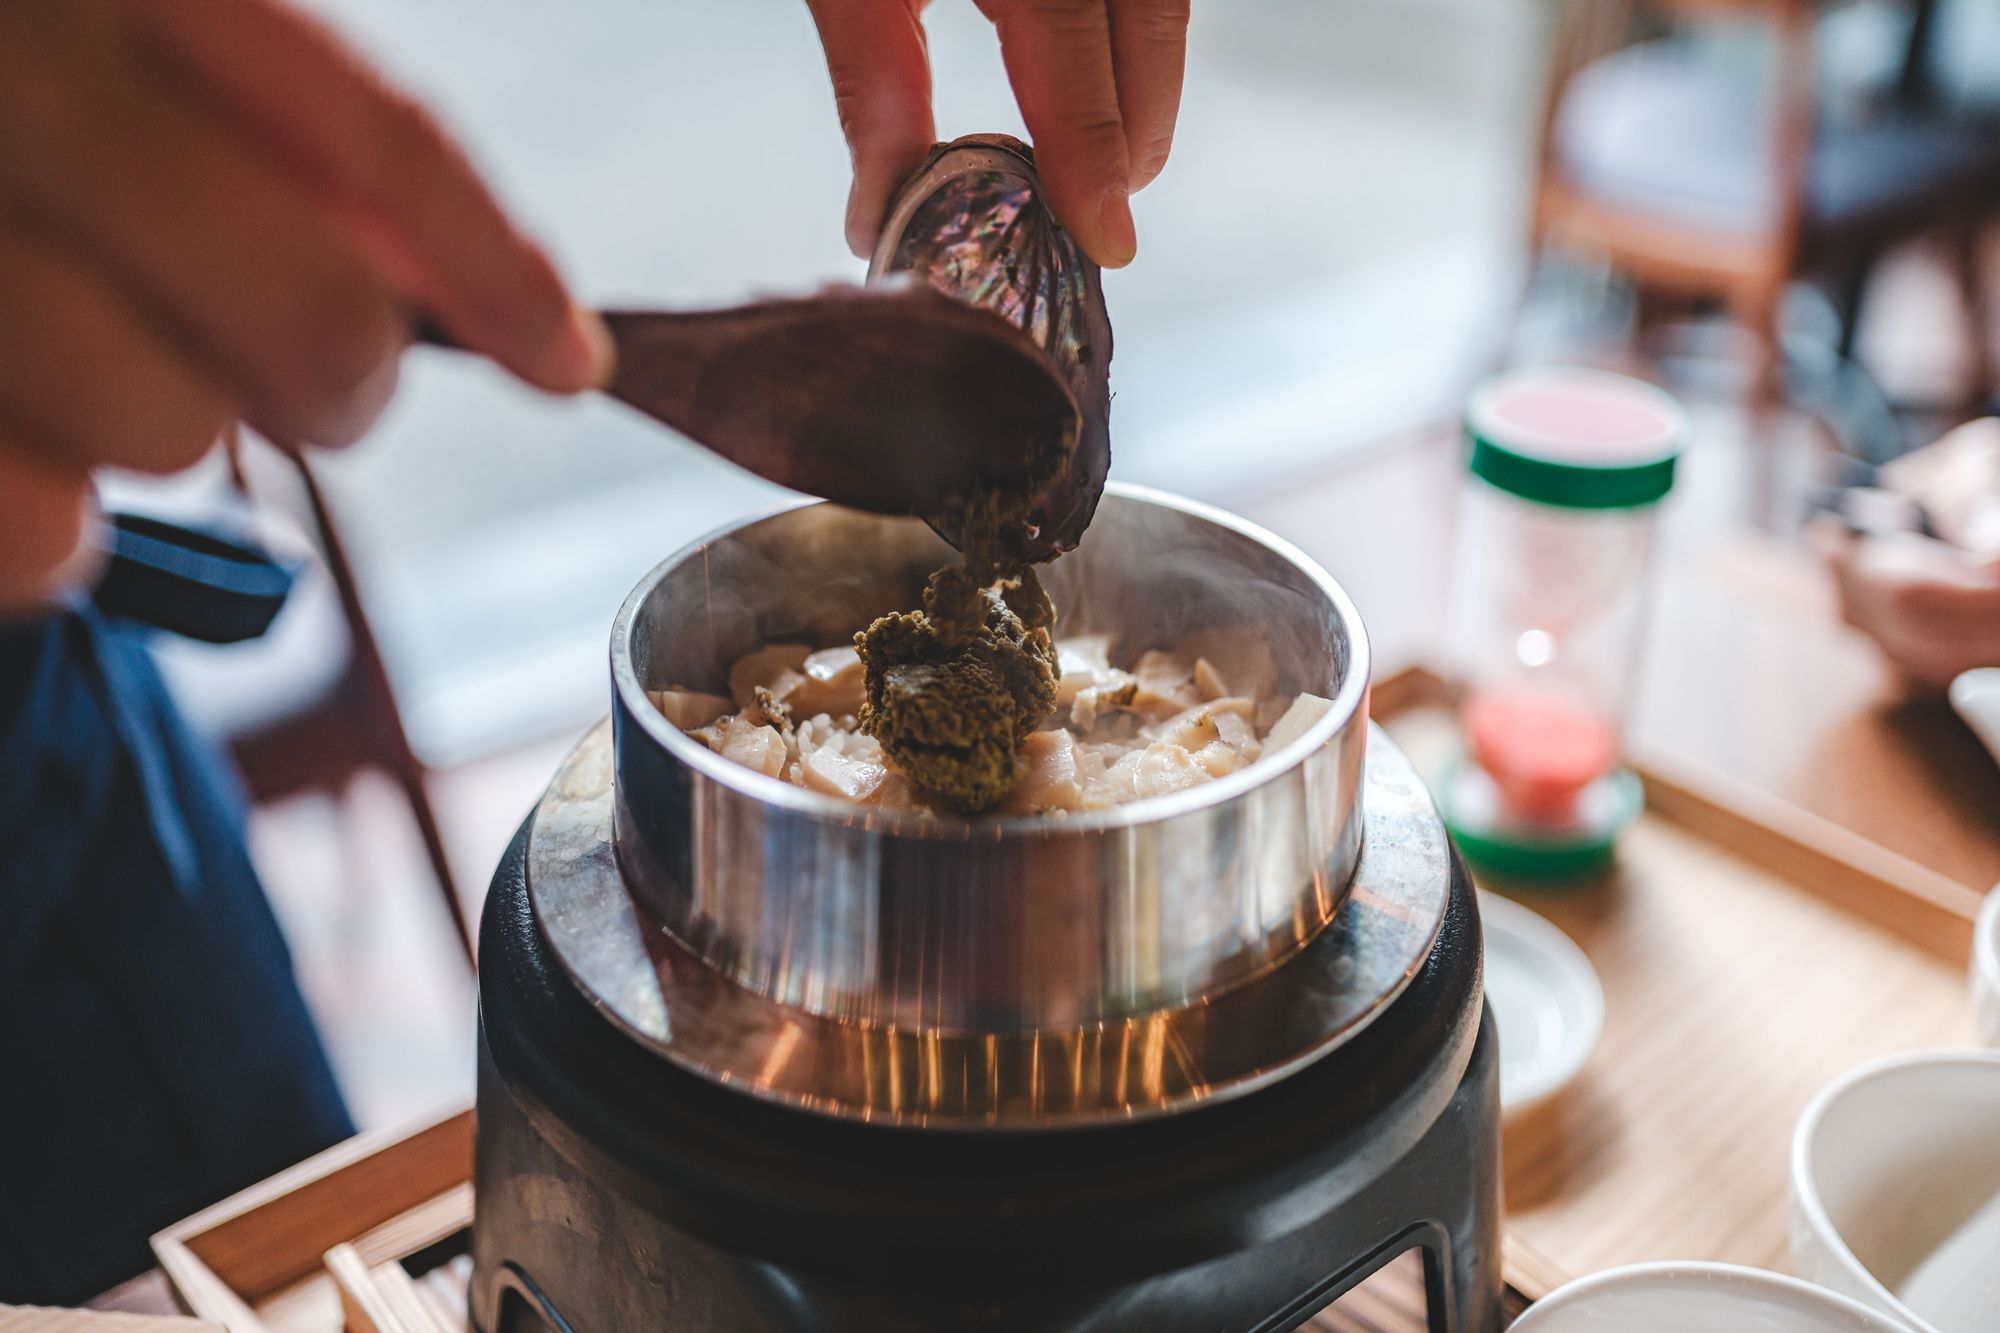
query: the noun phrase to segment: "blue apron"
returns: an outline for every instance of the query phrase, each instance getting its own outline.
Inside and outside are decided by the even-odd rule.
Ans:
[[[289,953],[245,850],[241,801],[223,759],[184,725],[145,647],[155,625],[222,640],[262,631],[289,576],[245,547],[136,520],[121,520],[110,570],[94,596],[29,620],[0,621],[0,1303],[74,1304],[151,1266],[151,1232],[352,1134],[352,1126],[291,970]]]

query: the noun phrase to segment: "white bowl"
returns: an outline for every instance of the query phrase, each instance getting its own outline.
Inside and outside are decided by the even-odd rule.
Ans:
[[[1482,890],[1478,896],[1483,930],[1485,991],[1500,1032],[1500,1078],[1503,1112],[1512,1117],[1544,1102],[1577,1076],[1600,1037],[1604,1016],[1604,999],[1600,981],[1586,956],[1560,929],[1529,908]]]
[[[1748,1333],[1909,1333],[1907,1326],[1859,1303],[1797,1279],[1760,1270],[1721,1264],[1672,1262],[1642,1264],[1608,1270],[1568,1284],[1531,1306],[1512,1326],[1512,1333]]]
[[[1976,919],[1971,967],[1971,980],[1977,1028],[1981,1042],[1987,1046],[2000,1047],[2000,886],[1996,886],[1986,897]]]
[[[1958,713],[1994,756],[2000,762],[2000,668],[1986,667],[1966,671],[1954,679],[1949,690],[1950,700]]]
[[[1987,1333],[2000,1328],[2000,1050],[1901,1055],[1856,1069],[1826,1087],[1805,1110],[1795,1131],[1791,1152],[1792,1258],[1799,1275],[1894,1315],[1920,1333]]]

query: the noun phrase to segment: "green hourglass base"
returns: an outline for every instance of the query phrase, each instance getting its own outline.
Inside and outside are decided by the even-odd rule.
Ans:
[[[1530,823],[1504,816],[1492,779],[1468,759],[1455,765],[1446,775],[1438,793],[1441,813],[1464,858],[1474,867],[1513,880],[1568,886],[1606,868],[1612,860],[1618,836],[1637,816],[1643,804],[1643,792],[1638,775],[1622,767],[1596,780],[1578,796],[1573,818],[1561,824]]]

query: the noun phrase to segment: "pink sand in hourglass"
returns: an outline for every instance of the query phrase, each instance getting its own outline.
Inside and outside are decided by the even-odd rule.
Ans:
[[[1618,761],[1616,728],[1596,710],[1571,694],[1545,686],[1515,685],[1475,692],[1463,703],[1461,718],[1473,758],[1492,779],[1508,816],[1539,822],[1562,822],[1572,817],[1577,797],[1592,783],[1609,773]]]

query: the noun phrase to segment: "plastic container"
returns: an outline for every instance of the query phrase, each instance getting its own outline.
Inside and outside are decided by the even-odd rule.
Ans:
[[[1467,857],[1496,871],[1526,877],[1573,875],[1600,868],[1642,801],[1637,778],[1621,764],[1622,732],[1638,671],[1659,503],[1668,495],[1689,430],[1685,412],[1670,396],[1648,384],[1604,371],[1526,368],[1494,377],[1474,394],[1466,411],[1467,467],[1459,518],[1453,621],[1455,671],[1465,690],[1461,714],[1467,754],[1446,781],[1442,802],[1448,823]]]

